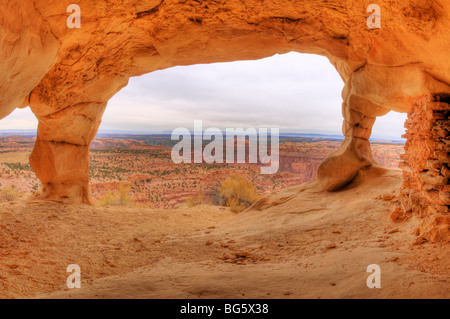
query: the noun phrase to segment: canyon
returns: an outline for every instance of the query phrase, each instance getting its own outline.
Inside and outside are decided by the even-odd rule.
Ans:
[[[29,106],[39,120],[38,136],[29,162],[42,184],[42,197],[67,203],[92,203],[89,185],[89,146],[97,131],[108,100],[128,83],[128,78],[173,66],[263,58],[292,51],[319,54],[328,58],[342,78],[345,84],[342,94],[343,133],[345,139],[340,148],[327,156],[318,169],[317,180],[322,191],[338,190],[356,177],[360,169],[371,165],[373,161],[369,139],[375,119],[390,111],[411,112],[414,104],[441,103],[444,110],[448,111],[447,95],[450,91],[448,48],[450,42],[449,21],[450,4],[443,0],[390,1],[380,5],[382,28],[367,27],[367,4],[356,0],[336,1],[268,1],[263,7],[256,1],[199,2],[138,0],[99,2],[80,1],[82,28],[68,28],[67,4],[44,0],[8,1],[0,3],[1,18],[0,47],[0,117],[4,117],[16,108]],[[439,206],[436,219],[448,224],[448,189],[438,189],[443,205]],[[444,158],[443,165],[448,168],[448,160]]]
[[[16,3],[11,1],[3,2],[1,10],[10,14],[2,16],[2,26],[8,37],[2,38],[3,67],[9,72],[4,72],[1,96],[3,117],[17,107],[30,106],[40,121],[38,136],[31,162],[44,187],[43,192],[50,198],[89,202],[88,179],[88,145],[95,135],[108,99],[129,82],[127,78],[171,66],[259,58],[285,52],[294,51],[320,54],[328,57],[346,83],[343,93],[344,134],[347,138],[340,151],[330,156],[321,167],[318,175],[324,189],[334,189],[352,179],[359,169],[371,163],[370,146],[367,142],[375,117],[384,115],[390,110],[406,112],[410,109],[413,101],[433,93],[448,92],[448,62],[445,46],[440,45],[448,40],[448,4],[444,1],[425,2],[417,0],[407,5],[394,1],[381,7],[383,14],[383,27],[379,29],[368,29],[366,6],[351,0],[316,3],[312,1],[270,2],[262,8],[255,2],[249,2],[244,6],[238,1],[223,3],[163,1],[136,2],[132,0],[117,4],[92,3],[80,1],[79,5],[83,13],[83,28],[71,29],[66,26],[67,13],[65,4],[55,4],[42,0]],[[15,46],[13,54],[6,54],[17,36],[23,41]],[[65,160],[70,152],[78,160],[76,165]],[[420,49],[425,46],[433,49],[433,54]],[[13,19],[22,19],[29,22],[19,24]],[[25,69],[33,76],[18,72]],[[44,162],[39,159],[44,156],[49,160]],[[58,167],[66,173],[54,171]],[[340,173],[329,174],[330,170]],[[38,58],[39,64],[33,63]]]
[[[216,204],[214,197],[223,181],[234,175],[240,175],[251,181],[257,188],[259,194],[264,195],[282,190],[286,188],[311,182],[315,179],[318,167],[326,156],[339,148],[340,141],[302,138],[303,142],[296,142],[291,138],[281,138],[282,142],[279,147],[279,172],[266,176],[260,174],[261,163],[225,163],[221,164],[195,163],[174,163],[171,158],[171,146],[151,145],[143,141],[149,137],[141,136],[141,140],[134,140],[132,135],[122,137],[99,137],[94,139],[91,145],[90,164],[90,186],[94,202],[98,204],[105,192],[117,192],[121,184],[130,185],[130,195],[134,203],[142,207],[163,208],[171,208],[184,203],[187,199],[200,193],[205,195],[205,202]],[[31,153],[35,137],[8,136],[0,139],[2,147],[0,151],[0,184],[4,187],[15,185],[24,197],[38,193],[39,181],[28,163],[28,158]],[[396,169],[401,162],[400,156],[403,151],[403,144],[375,143],[373,146],[374,158],[379,165]],[[166,140],[171,140],[169,135],[159,137],[151,137],[153,143]]]
[[[449,139],[450,93],[450,2],[446,0],[388,0],[379,3],[381,26],[374,28],[367,24],[370,1],[350,0],[290,0],[246,1],[122,0],[97,1],[79,0],[81,28],[70,28],[67,23],[69,2],[48,0],[0,1],[0,120],[18,108],[30,108],[39,122],[36,138],[9,138],[1,141],[15,150],[2,154],[11,165],[1,164],[2,183],[11,185],[19,179],[18,187],[30,188],[36,195],[26,203],[0,203],[0,255],[0,293],[6,297],[43,296],[73,296],[61,288],[61,280],[73,249],[92,279],[89,289],[78,292],[77,297],[116,296],[117,287],[127,282],[129,291],[144,291],[143,296],[228,297],[240,294],[261,298],[260,286],[272,286],[275,297],[292,295],[285,288],[296,279],[291,275],[294,268],[315,266],[293,286],[298,296],[365,297],[448,297],[448,244],[450,240]],[[260,59],[293,51],[321,55],[327,58],[339,74],[344,84],[341,100],[343,141],[297,146],[288,142],[283,145],[281,170],[271,181],[258,177],[255,183],[264,189],[264,197],[238,216],[214,206],[186,208],[176,207],[184,197],[167,197],[174,214],[144,208],[116,209],[92,207],[96,197],[125,179],[135,185],[142,202],[153,202],[142,194],[154,194],[153,203],[161,202],[161,195],[145,187],[157,176],[156,188],[174,188],[163,178],[173,164],[167,162],[167,147],[143,145],[138,141],[94,140],[109,100],[127,84],[130,78],[175,66]],[[399,164],[401,170],[381,168],[374,156],[385,151],[369,141],[375,120],[391,111],[407,113],[404,151]],[[394,286],[376,293],[369,293],[354,276],[374,259],[388,269]],[[183,165],[184,171],[172,182],[179,183],[180,176],[188,176],[191,188],[198,177],[205,184],[220,177]],[[224,271],[251,276],[260,284],[245,288],[236,280],[229,287]],[[139,164],[144,155],[152,155],[160,170],[142,174]],[[258,166],[235,165],[228,170],[251,177]],[[255,262],[255,266],[245,265],[245,270],[222,265],[237,258],[243,263]],[[189,282],[190,275],[200,269],[213,277]],[[171,289],[160,280],[181,273]],[[267,268],[282,284],[266,282]],[[119,275],[109,285],[101,280],[106,275]],[[332,276],[335,263],[342,269],[338,278]],[[101,174],[114,170],[114,180]],[[157,269],[156,275],[143,267],[151,265]],[[228,176],[227,169],[219,168],[218,175]],[[340,285],[345,278],[352,278],[348,285]],[[196,227],[191,216],[198,216]],[[330,286],[339,288],[329,294]],[[127,149],[116,148],[121,142]],[[185,248],[189,255],[178,253]]]

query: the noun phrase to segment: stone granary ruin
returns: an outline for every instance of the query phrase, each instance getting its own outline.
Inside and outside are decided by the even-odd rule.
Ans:
[[[373,164],[369,139],[375,119],[392,111],[409,113],[405,124],[407,141],[403,158],[404,183],[397,215],[415,214],[423,219],[421,234],[433,240],[449,240],[449,140],[448,136],[450,92],[450,1],[446,0],[258,0],[189,1],[171,0],[75,0],[81,11],[80,28],[68,26],[70,0],[1,0],[0,5],[0,119],[18,108],[30,107],[39,120],[38,135],[30,160],[33,169],[42,183],[42,197],[68,203],[91,203],[88,177],[89,146],[96,133],[109,99],[128,83],[129,78],[173,66],[241,60],[253,60],[292,51],[322,55],[328,58],[345,83],[342,95],[343,132],[345,139],[339,151],[329,155],[319,168],[317,182],[324,191],[334,191],[345,185],[357,175],[359,170]],[[379,27],[371,27],[367,20],[372,13],[366,9],[372,4],[378,4]]]

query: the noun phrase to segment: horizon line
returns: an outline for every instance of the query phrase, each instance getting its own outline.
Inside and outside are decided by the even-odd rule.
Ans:
[[[110,130],[106,129],[104,130],[99,130],[96,135],[96,137],[103,134],[106,135],[116,135],[120,134],[127,135],[171,135],[173,132],[166,130],[144,131],[120,130]],[[336,133],[298,132],[287,131],[283,132],[280,132],[279,137],[310,137],[325,138],[343,140],[344,136],[340,133]],[[0,129],[0,137],[14,136],[16,135],[37,136],[37,129]],[[378,135],[374,135],[368,140],[384,140],[400,142],[404,142],[406,140],[401,137],[386,136]],[[189,130],[192,132],[194,130]],[[18,133],[20,134],[13,134]]]

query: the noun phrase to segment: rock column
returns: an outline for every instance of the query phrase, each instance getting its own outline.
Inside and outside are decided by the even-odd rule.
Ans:
[[[404,183],[400,195],[399,205],[392,215],[392,219],[402,218],[412,214],[422,219],[415,234],[431,241],[450,241],[450,218],[449,214],[450,196],[450,187],[449,183],[450,173],[449,137],[450,119],[450,94],[433,94],[430,98],[418,100],[414,104],[405,123],[406,134],[402,136],[407,139],[405,147],[405,152],[401,157],[403,161],[401,165],[403,172]]]
[[[39,122],[37,139],[30,160],[32,168],[42,183],[42,198],[64,203],[85,204],[92,204],[89,185],[89,147],[98,130],[106,103],[94,103],[90,102],[68,107],[58,112],[43,116],[37,115]]]
[[[353,180],[361,169],[372,165],[374,161],[369,140],[377,116],[385,115],[389,110],[377,105],[366,99],[358,95],[351,93],[351,83],[347,83],[342,93],[344,100],[342,106],[343,124],[342,131],[345,138],[339,150],[332,153],[325,159],[319,167],[316,180],[321,190],[332,191],[342,188]]]

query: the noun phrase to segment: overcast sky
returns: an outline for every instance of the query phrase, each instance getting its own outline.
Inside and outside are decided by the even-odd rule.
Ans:
[[[342,119],[341,110],[341,93],[343,82],[336,71],[325,57],[314,55],[291,53],[255,61],[243,61],[173,68],[130,79],[130,84],[110,100],[104,116],[100,130],[144,131],[171,131],[178,127],[192,128],[194,120],[203,120],[204,129],[211,127],[225,128],[272,127],[280,128],[282,132],[294,132],[332,134],[341,134]],[[403,123],[406,115],[392,112],[386,116],[378,119],[373,132],[373,136],[399,139],[404,132]],[[24,110],[17,110],[0,122],[0,129],[33,129],[38,125],[33,115],[28,108]]]

